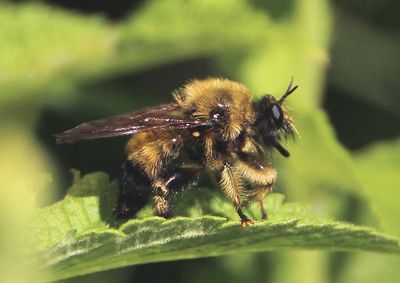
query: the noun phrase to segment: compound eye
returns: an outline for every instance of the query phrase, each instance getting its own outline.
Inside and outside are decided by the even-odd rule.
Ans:
[[[279,127],[282,125],[283,121],[283,114],[282,110],[280,106],[276,104],[274,104],[271,109],[272,115],[274,122],[278,128]]]

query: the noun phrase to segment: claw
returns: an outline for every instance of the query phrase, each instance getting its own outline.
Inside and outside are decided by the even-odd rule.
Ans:
[[[245,227],[255,224],[253,223],[255,222],[250,219],[242,219],[240,223],[241,227]]]

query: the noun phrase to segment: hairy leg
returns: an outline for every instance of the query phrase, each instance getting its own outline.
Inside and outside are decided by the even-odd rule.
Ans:
[[[233,168],[229,162],[225,162],[225,163],[220,173],[220,180],[219,182],[221,187],[224,191],[228,198],[232,200],[234,206],[241,220],[241,226],[247,226],[255,223],[245,215],[242,211],[243,182],[242,178],[238,171]]]
[[[202,166],[194,164],[184,165],[181,164],[180,166],[167,168],[166,172],[163,177],[160,178],[153,182],[153,195],[155,214],[162,217],[166,218],[170,218],[172,215],[170,206],[168,202],[168,198],[170,193],[182,191],[197,182],[199,174],[203,168]]]
[[[156,215],[162,217],[167,218],[171,218],[171,211],[170,206],[168,201],[169,191],[163,179],[159,179],[155,181],[154,181],[152,185],[153,193],[153,197],[154,211]]]

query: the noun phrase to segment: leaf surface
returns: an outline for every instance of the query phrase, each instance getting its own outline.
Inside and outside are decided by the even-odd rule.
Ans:
[[[142,219],[131,220],[121,225],[114,220],[112,209],[117,189],[114,182],[109,182],[106,173],[94,173],[85,176],[81,179],[76,177],[76,181],[66,198],[62,201],[46,208],[38,210],[36,217],[37,221],[33,235],[38,236],[36,248],[44,267],[48,267],[51,272],[48,279],[57,280],[109,269],[131,265],[173,260],[225,255],[242,252],[257,252],[290,248],[319,248],[335,250],[361,250],[400,253],[400,245],[398,239],[378,233],[372,229],[334,221],[310,214],[307,209],[298,204],[289,203],[283,204],[283,195],[273,194],[267,198],[266,205],[270,219],[266,221],[257,221],[254,226],[242,228],[229,202],[220,194],[205,188],[175,196],[176,215],[182,215],[169,220],[151,216],[151,207],[145,208],[141,214]],[[258,212],[256,207],[250,207],[247,212],[256,220]],[[198,216],[209,210],[212,215]]]

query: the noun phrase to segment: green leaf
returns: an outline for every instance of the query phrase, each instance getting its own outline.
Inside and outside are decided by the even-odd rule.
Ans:
[[[255,50],[239,63],[238,73],[243,81],[253,89],[255,95],[260,95],[266,92],[279,96],[287,88],[290,78],[294,76],[294,82],[300,86],[298,93],[290,97],[290,102],[296,105],[296,110],[310,111],[321,103],[322,83],[325,69],[329,60],[328,48],[330,35],[330,13],[326,1],[307,0],[309,1],[286,1],[293,4],[295,13],[289,18],[285,18],[281,21],[274,22],[277,32],[266,38],[258,43],[259,48]]]
[[[372,204],[372,208],[378,217],[378,221],[384,231],[400,236],[400,232],[399,221],[396,215],[400,215],[400,208],[398,204],[398,199],[394,196],[398,195],[398,185],[400,182],[400,139],[394,141],[390,141],[378,143],[357,153],[356,158],[362,181],[364,185],[363,188],[365,193]]]
[[[229,207],[229,201],[222,195],[205,188],[175,196],[176,215],[188,215],[193,217],[178,216],[170,220],[148,216],[151,210],[150,206],[144,209],[143,219],[131,220],[120,226],[113,216],[113,210],[117,188],[115,182],[109,182],[106,173],[93,173],[81,178],[77,177],[66,198],[62,201],[37,211],[31,237],[42,264],[52,272],[48,277],[51,281],[129,265],[163,261],[223,255],[241,252],[256,252],[289,248],[322,248],[336,250],[363,250],[400,253],[400,243],[398,239],[379,234],[372,229],[334,221],[310,214],[306,209],[298,204],[283,204],[283,195],[273,194],[267,198],[266,205],[270,220],[266,221],[257,221],[253,227],[241,228],[233,207]],[[250,207],[247,212],[256,220],[258,213],[256,207]],[[194,216],[203,214],[205,210],[214,215]]]
[[[217,1],[208,0],[200,1],[168,0],[154,0],[148,2],[121,27],[122,38],[120,47],[122,53],[126,54],[130,59],[137,63],[134,67],[146,65],[174,60],[179,58],[196,57],[218,53],[225,52],[229,46],[228,50],[250,48],[256,46],[258,42],[265,40],[277,32],[274,23],[264,14],[255,9],[245,1],[232,2],[227,0]]]
[[[81,234],[92,229],[106,229],[113,218],[112,211],[113,206],[116,202],[116,196],[115,183],[110,183],[108,176],[104,173],[96,173],[89,175],[80,180],[79,172],[73,171],[75,182],[69,190],[68,195],[60,202],[45,208],[40,209],[34,217],[36,220],[33,229],[35,235],[32,244],[36,249],[45,249],[57,243],[65,237],[67,230],[69,235],[77,233]]]
[[[89,18],[66,12],[37,3],[21,5],[2,3],[0,7],[0,36],[2,42],[0,56],[0,85],[3,101],[14,101],[26,98],[33,94],[43,96],[41,89],[54,85],[54,80],[59,84],[66,81],[66,78],[73,78],[80,81],[80,75],[96,71],[112,53],[115,44],[116,36],[100,17]]]
[[[86,17],[57,9],[38,3],[19,5],[4,3],[0,5],[0,34],[2,41],[0,56],[0,88],[5,102],[19,101],[30,96],[36,96],[35,105],[40,105],[45,95],[70,94],[58,102],[62,104],[71,100],[71,91],[80,83],[94,79],[99,80],[105,75],[110,77],[121,72],[147,69],[152,66],[187,58],[224,53],[229,45],[229,50],[238,49],[243,51],[256,46],[259,41],[270,37],[277,32],[270,20],[263,14],[244,1],[234,2],[226,0],[220,1],[195,1],[155,0],[146,2],[134,15],[119,24],[111,25],[99,16]]]

